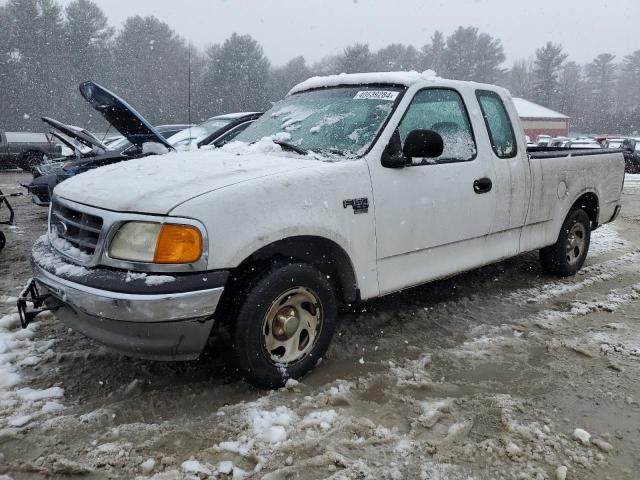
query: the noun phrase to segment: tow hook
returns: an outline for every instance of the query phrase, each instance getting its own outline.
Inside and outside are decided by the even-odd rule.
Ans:
[[[45,301],[52,296],[48,294],[41,295],[39,291],[35,280],[31,278],[20,294],[17,300],[17,307],[22,328],[26,328],[34,319],[39,313],[51,310],[51,308],[45,306]],[[32,303],[33,307],[29,307],[28,303]]]

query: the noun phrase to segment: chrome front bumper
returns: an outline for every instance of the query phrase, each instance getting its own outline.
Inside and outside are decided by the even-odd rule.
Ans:
[[[46,290],[54,297],[87,315],[118,321],[144,323],[168,322],[210,316],[214,313],[223,290],[223,287],[191,292],[156,294],[134,294],[108,291],[94,288],[57,277],[43,269],[36,264],[33,268],[33,274],[38,286]]]
[[[32,262],[33,278],[46,306],[51,309],[58,318],[71,328],[118,352],[135,357],[164,360],[187,360],[197,358],[205,347],[214,323],[213,316],[223,291],[225,276],[216,275],[223,281],[208,284],[211,288],[187,291],[166,291],[170,288],[167,283],[164,288],[148,287],[150,291],[165,291],[161,293],[140,293],[140,282],[130,284],[121,280],[121,273],[110,270],[88,270],[88,274],[70,278],[55,274],[47,264],[42,265],[33,257]],[[105,276],[114,276],[113,290],[86,285],[93,283],[105,283]],[[180,290],[180,282],[176,281],[175,289]],[[205,272],[198,277],[207,277]],[[128,288],[131,292],[121,291]]]

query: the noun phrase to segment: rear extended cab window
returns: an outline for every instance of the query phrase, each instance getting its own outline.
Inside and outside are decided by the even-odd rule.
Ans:
[[[499,95],[495,92],[484,90],[476,90],[476,96],[480,105],[494,153],[500,158],[513,158],[517,153],[517,143],[512,124],[503,102]]]

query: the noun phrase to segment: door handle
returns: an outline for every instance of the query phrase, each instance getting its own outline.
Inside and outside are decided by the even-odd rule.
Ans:
[[[492,188],[492,182],[490,178],[484,177],[485,178],[481,178],[474,181],[473,186],[475,193],[480,194],[489,192]]]

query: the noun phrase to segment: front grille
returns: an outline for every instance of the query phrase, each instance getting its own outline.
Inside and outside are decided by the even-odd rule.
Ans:
[[[63,239],[86,255],[94,256],[103,224],[103,220],[101,217],[77,210],[61,203],[55,198],[52,205],[50,221],[50,231],[58,237]],[[82,255],[74,255],[72,249],[66,249],[61,252],[68,256],[84,257]],[[58,246],[54,245],[60,252],[61,250]],[[86,258],[78,258],[78,260],[86,260]]]

